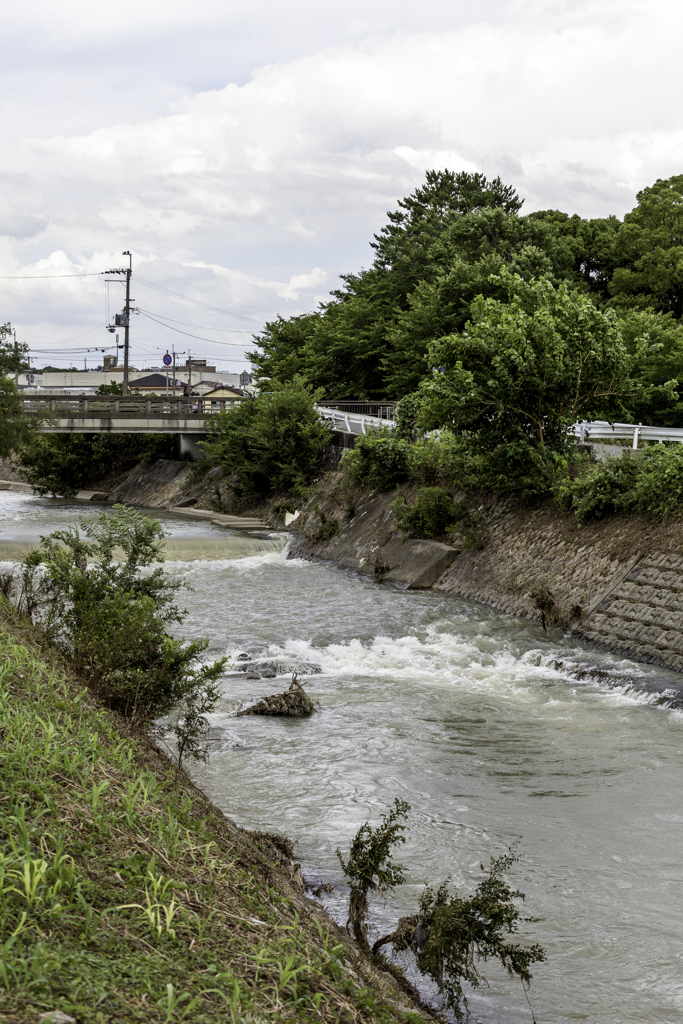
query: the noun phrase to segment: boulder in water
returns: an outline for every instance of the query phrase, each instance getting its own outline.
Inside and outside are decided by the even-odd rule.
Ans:
[[[283,693],[270,695],[251,707],[237,713],[237,716],[258,715],[304,717],[308,717],[317,709],[316,704],[305,692],[294,673],[289,689]]]

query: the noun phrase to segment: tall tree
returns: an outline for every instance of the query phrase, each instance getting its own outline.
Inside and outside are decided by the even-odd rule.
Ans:
[[[625,402],[643,390],[630,376],[635,356],[630,355],[623,340],[619,319],[613,310],[599,311],[587,296],[563,284],[556,288],[547,278],[529,283],[504,268],[496,281],[507,294],[505,299],[477,297],[472,304],[472,317],[464,331],[431,343],[428,354],[434,371],[420,386],[422,424],[426,429],[445,428],[466,438],[470,451],[479,461],[478,478],[498,493],[513,489],[536,493],[549,488],[557,462],[565,457],[570,443],[569,429],[579,419],[605,419],[626,411]]]
[[[24,344],[16,343],[10,322],[0,326],[0,457],[8,457],[27,439],[36,425],[24,415],[22,403],[13,376],[27,368],[28,347]]]
[[[647,309],[672,313],[677,320],[683,318],[683,175],[676,175],[666,179],[660,179],[637,194],[637,206],[626,216],[616,242],[616,252],[619,263],[614,272],[609,288],[615,306],[622,308]]]
[[[292,319],[271,321],[256,339],[257,350],[250,354],[257,380],[269,379],[286,380],[299,373],[310,385],[324,388],[327,398],[379,398],[413,386],[413,375],[407,385],[399,380],[388,387],[384,360],[392,343],[389,329],[398,315],[409,307],[409,296],[422,280],[435,280],[453,258],[453,245],[442,244],[451,227],[464,219],[495,211],[502,219],[515,217],[522,204],[515,191],[497,178],[490,182],[483,174],[445,171],[428,171],[425,184],[400,202],[398,210],[388,213],[388,222],[374,238],[375,260],[370,268],[357,274],[342,275],[343,284],[317,312]],[[490,230],[491,224],[483,218],[480,231]],[[418,357],[415,362],[418,378],[423,370]],[[477,228],[471,224],[469,232],[476,236]]]

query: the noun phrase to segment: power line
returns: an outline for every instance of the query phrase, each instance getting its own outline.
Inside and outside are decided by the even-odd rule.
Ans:
[[[209,339],[186,332],[162,322],[150,314],[140,310],[142,314],[160,325],[183,335],[210,343],[224,346],[239,347],[236,343],[230,343],[223,341],[218,341],[214,339]],[[247,334],[252,332],[243,332]]]
[[[201,329],[218,331],[228,333],[254,334],[253,331],[226,328],[221,328],[210,326],[199,326],[191,323],[180,321],[167,317],[162,314],[154,313],[150,311],[144,310],[140,307],[137,307],[141,313],[151,316],[156,316],[165,321],[169,321],[172,323],[179,323],[185,326],[192,326]]]
[[[153,282],[149,282],[136,273],[136,281],[156,291],[176,297],[208,310],[237,318],[246,322],[255,324],[262,328],[262,322],[238,313],[232,311],[228,311],[194,299],[158,284]]]
[[[172,279],[184,284],[188,284],[188,283],[162,270],[153,263],[146,263],[147,267]],[[278,311],[270,310],[266,310],[249,303],[245,303],[237,302],[258,311],[266,313],[274,314]],[[215,295],[215,294],[193,283],[189,283],[189,286],[208,295]]]
[[[106,271],[100,272],[88,272],[81,274],[55,275],[0,275],[0,279],[27,279],[32,280],[49,279],[73,278],[91,276],[102,276]]]

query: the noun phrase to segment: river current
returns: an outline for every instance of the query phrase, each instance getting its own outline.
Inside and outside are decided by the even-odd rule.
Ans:
[[[480,867],[515,843],[520,859],[510,879],[525,892],[527,913],[542,920],[526,926],[521,938],[545,945],[549,962],[537,965],[529,995],[539,1024],[638,1024],[683,1021],[683,804],[680,781],[683,747],[683,677],[595,650],[576,638],[498,613],[482,605],[430,592],[406,591],[316,563],[288,558],[285,535],[251,537],[155,511],[169,533],[166,568],[195,588],[186,594],[185,636],[209,636],[211,655],[232,657],[222,703],[212,720],[216,742],[207,765],[195,771],[198,785],[241,826],[283,833],[293,839],[307,881],[335,885],[325,904],[338,921],[344,917],[345,891],[335,849],[344,849],[363,820],[376,822],[397,796],[411,803],[409,839],[397,850],[408,880],[385,904],[373,904],[373,927],[384,929],[415,908],[422,887],[450,877],[453,886],[469,892],[483,876]],[[78,503],[0,492],[0,560],[19,557],[43,534],[95,511]],[[491,965],[483,967],[489,982],[471,997],[472,1020],[478,1024],[528,1024],[532,1016],[521,986]],[[286,687],[294,669],[322,708],[310,719],[233,718],[233,712],[253,700]],[[238,669],[241,652],[280,678],[247,679]]]

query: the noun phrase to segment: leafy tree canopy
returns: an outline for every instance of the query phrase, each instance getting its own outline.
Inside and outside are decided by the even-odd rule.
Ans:
[[[677,320],[683,316],[683,175],[676,175],[668,179],[660,179],[637,194],[638,205],[626,216],[614,246],[622,264],[616,268],[609,289],[613,297],[613,304],[620,307],[655,310],[672,313]]]
[[[513,487],[532,494],[548,488],[548,478],[568,450],[569,428],[578,420],[627,416],[626,401],[647,391],[630,377],[635,360],[642,359],[643,341],[633,338],[634,355],[628,352],[615,311],[599,311],[587,296],[543,278],[530,283],[504,269],[493,283],[507,293],[506,299],[477,297],[472,304],[472,318],[463,332],[434,341],[428,349],[433,374],[420,385],[422,425],[428,429],[448,427],[454,434],[466,435],[485,463],[480,479],[493,489],[503,491]],[[673,396],[671,383],[662,390]]]
[[[272,393],[262,393],[258,398],[243,402],[230,411],[215,417],[214,436],[202,444],[208,457],[236,479],[238,488],[249,497],[281,491],[295,493],[303,488],[319,463],[322,453],[331,440],[331,431],[321,423],[313,404],[320,395],[308,387],[298,376],[290,382],[274,386]]]
[[[0,457],[8,457],[32,435],[36,423],[24,415],[23,406],[13,379],[10,375],[20,372],[28,367],[28,345],[15,342],[11,323],[0,324]]]

